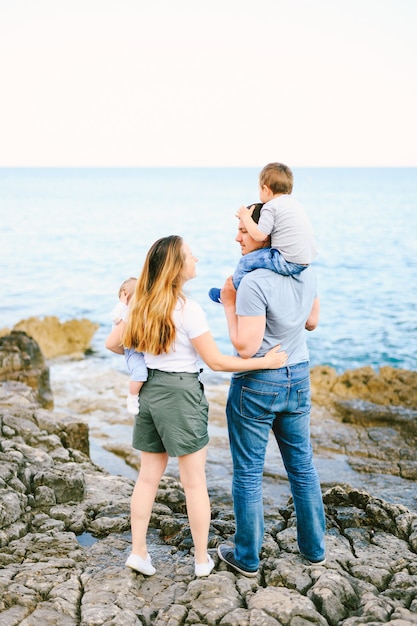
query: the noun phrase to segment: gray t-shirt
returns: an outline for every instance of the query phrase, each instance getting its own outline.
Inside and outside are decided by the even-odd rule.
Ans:
[[[287,366],[310,360],[306,340],[305,323],[311,311],[316,294],[316,277],[313,269],[309,266],[298,275],[284,276],[266,269],[257,269],[246,274],[241,282],[236,295],[236,313],[241,316],[266,316],[266,325],[265,334],[260,349],[254,356],[263,356],[269,349],[278,344],[287,352],[288,356]]]
[[[262,208],[257,228],[262,232],[271,236],[271,247],[279,250],[287,261],[305,265],[310,264],[317,255],[316,241],[311,223],[302,205],[290,195],[285,194],[274,198],[265,204]]]

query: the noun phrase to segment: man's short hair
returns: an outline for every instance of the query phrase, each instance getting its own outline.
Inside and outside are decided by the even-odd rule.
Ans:
[[[252,218],[256,224],[257,223],[260,222],[259,221],[261,210],[263,206],[263,203],[253,203],[255,204],[248,205],[247,208],[249,209],[253,207],[254,206],[255,207],[253,212],[252,214]]]

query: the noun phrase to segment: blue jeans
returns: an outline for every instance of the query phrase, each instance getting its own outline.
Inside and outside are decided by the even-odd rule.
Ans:
[[[304,270],[307,266],[287,261],[277,249],[271,248],[260,248],[241,257],[234,273],[233,278],[233,283],[236,290],[245,274],[256,269],[265,268],[280,274],[289,276],[290,275],[297,274]]]
[[[319,478],[313,463],[310,436],[310,378],[308,361],[275,370],[262,370],[232,377],[226,409],[230,445],[233,462],[233,475],[232,490],[236,526],[234,559],[245,569],[252,570],[258,569],[260,552],[264,535],[264,517],[262,493],[262,482],[265,457],[269,434],[272,428],[280,450],[287,473],[293,497],[297,521],[297,538],[300,551],[308,560],[317,561],[325,558],[324,534],[325,530],[325,517]]]

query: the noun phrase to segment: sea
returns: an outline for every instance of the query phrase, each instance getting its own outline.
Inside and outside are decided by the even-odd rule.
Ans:
[[[104,340],[111,327],[110,312],[116,302],[119,286],[126,277],[139,275],[147,250],[157,238],[178,233],[185,239],[198,259],[197,277],[187,284],[187,292],[204,307],[212,333],[222,352],[232,354],[222,307],[210,301],[207,294],[210,287],[222,285],[239,260],[240,247],[234,240],[237,228],[236,210],[242,205],[258,201],[258,168],[1,168],[0,173],[0,291],[0,330],[29,317],[57,316],[61,321],[86,318],[100,325],[92,343],[91,364],[107,362],[119,369],[125,367],[120,359],[104,349]],[[320,252],[314,262],[321,304],[319,328],[307,335],[311,365],[328,365],[340,372],[369,365],[377,370],[384,365],[417,371],[417,168],[294,168],[294,195],[304,206],[313,224]]]
[[[187,292],[203,306],[214,337],[222,353],[233,354],[222,306],[209,300],[208,289],[222,286],[240,258],[240,247],[234,240],[237,230],[236,209],[258,201],[258,168],[38,168],[4,168],[0,170],[0,331],[30,317],[57,316],[60,320],[89,319],[98,325],[90,350],[83,358],[61,357],[48,360],[55,412],[71,413],[86,420],[89,426],[90,454],[93,461],[111,473],[136,479],[137,467],[130,461],[132,421],[125,408],[128,376],[123,358],[106,350],[103,343],[111,328],[110,313],[116,303],[120,284],[128,277],[139,275],[147,251],[156,239],[172,234],[181,234],[199,260],[196,278],[186,284]],[[339,373],[368,365],[377,371],[384,366],[417,371],[417,168],[294,168],[294,196],[304,204],[313,224],[320,251],[314,263],[322,309],[318,329],[306,333],[312,366],[329,365]],[[229,374],[215,373],[205,366],[203,376],[210,404],[208,476],[214,486],[226,483],[225,492],[230,492],[231,471],[224,412]],[[401,492],[406,506],[416,506],[409,482],[397,477],[363,475],[353,471],[344,455],[315,458],[322,481],[334,480],[334,476],[359,488],[366,487],[396,503]],[[273,445],[268,467],[272,477],[280,475],[264,488],[284,503],[289,495],[286,474]],[[178,477],[175,459],[168,466],[168,472]]]

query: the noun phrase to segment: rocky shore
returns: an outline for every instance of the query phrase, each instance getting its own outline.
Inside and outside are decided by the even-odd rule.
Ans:
[[[365,477],[364,484],[379,477],[378,489],[358,489],[335,474],[322,482],[327,520],[327,564],[312,567],[298,554],[291,498],[276,506],[273,488],[286,480],[271,462],[267,463],[265,481],[266,530],[259,576],[253,580],[232,573],[216,556],[216,545],[233,540],[234,524],[229,487],[230,467],[215,435],[209,447],[208,482],[213,505],[209,547],[217,566],[207,579],[196,579],[182,488],[175,476],[166,476],[161,484],[151,520],[149,547],[158,573],[148,578],[123,567],[130,550],[130,498],[134,480],[108,473],[90,460],[89,422],[84,413],[54,411],[48,368],[38,344],[20,330],[0,338],[0,582],[0,622],[2,626],[75,625],[161,626],[204,625],[238,626],[309,625],[351,626],[392,624],[398,626],[417,624],[417,504],[416,495],[417,373],[384,368],[378,374],[367,368],[339,376],[327,367],[312,370],[313,403],[312,438],[319,465],[341,454],[354,477]],[[224,389],[210,389],[211,420],[221,428]],[[382,495],[384,480],[397,486],[388,502]],[[129,459],[131,466],[139,462],[136,457]]]

